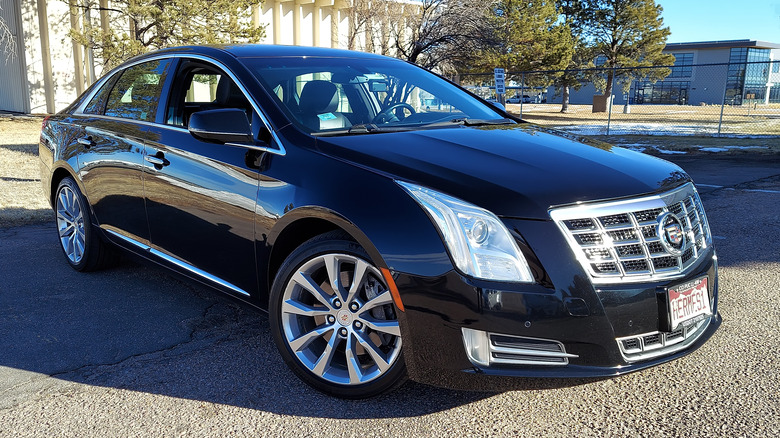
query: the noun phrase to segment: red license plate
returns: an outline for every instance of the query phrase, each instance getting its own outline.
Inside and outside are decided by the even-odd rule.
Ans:
[[[671,330],[675,330],[679,325],[689,321],[700,319],[699,316],[711,314],[710,302],[708,290],[708,277],[704,277],[682,284],[681,284],[668,289],[669,308],[671,323]]]

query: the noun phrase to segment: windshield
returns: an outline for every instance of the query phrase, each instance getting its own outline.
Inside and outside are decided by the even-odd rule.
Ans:
[[[432,73],[399,60],[385,59],[325,58],[307,57],[303,58],[246,58],[242,59],[271,95],[275,95],[290,118],[308,132],[321,135],[416,129],[422,127],[476,120],[485,122],[499,120],[512,123],[479,100]]]

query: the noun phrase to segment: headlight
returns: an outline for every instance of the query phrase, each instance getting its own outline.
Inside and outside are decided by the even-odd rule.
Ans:
[[[456,198],[429,189],[405,182],[397,181],[428,213],[438,228],[457,268],[465,274],[479,279],[518,282],[534,282],[533,276],[525,259],[511,235],[502,222],[491,212]]]

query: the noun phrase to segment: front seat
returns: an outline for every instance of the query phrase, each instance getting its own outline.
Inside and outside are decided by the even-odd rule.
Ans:
[[[305,84],[301,92],[299,106],[299,111],[298,118],[302,124],[311,129],[317,131],[325,129],[336,129],[351,126],[348,120],[340,113],[336,112],[339,105],[339,98],[336,85],[330,82],[321,80],[313,80]]]
[[[233,82],[229,77],[223,76],[218,83],[215,98],[215,103],[218,108],[235,108],[244,110],[247,114],[247,118],[251,120],[251,106],[246,97],[238,87]]]

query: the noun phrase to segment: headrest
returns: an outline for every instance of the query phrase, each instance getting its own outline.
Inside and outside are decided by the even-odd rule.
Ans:
[[[300,109],[303,113],[314,114],[321,114],[335,111],[339,105],[336,85],[330,82],[321,80],[315,80],[306,83],[303,88],[300,97],[300,101],[299,105]]]
[[[244,106],[242,105],[246,100],[246,98],[238,87],[234,85],[232,80],[226,76],[222,76],[219,81],[217,88],[215,102],[225,107],[240,106]]]

